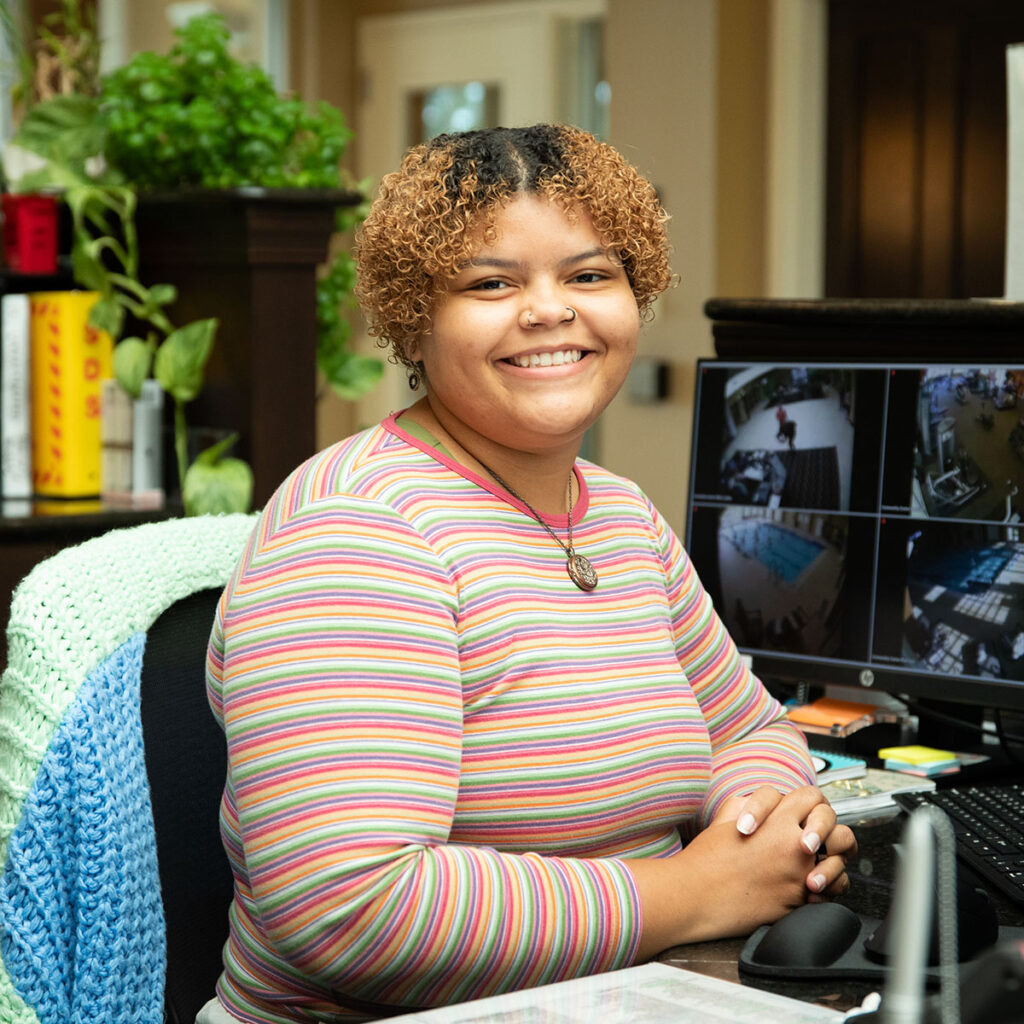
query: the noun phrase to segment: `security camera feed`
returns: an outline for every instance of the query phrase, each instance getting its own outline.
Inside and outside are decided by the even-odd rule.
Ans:
[[[873,538],[861,522],[846,516],[810,511],[703,505],[693,509],[690,554],[730,633],[741,647],[817,656],[866,656],[866,595],[859,591],[860,581],[850,579],[846,568],[853,554],[858,560]]]
[[[902,574],[883,569],[880,575],[885,582],[891,614],[879,617],[876,641],[877,656],[894,663],[944,674],[1024,681],[1024,541],[1016,528],[984,524],[928,523],[888,520],[883,523],[880,540],[884,565],[906,567]]]
[[[695,449],[697,498],[749,506],[844,511],[865,503],[874,506],[876,496],[857,487],[865,457],[871,464],[867,477],[870,489],[875,486],[878,454],[877,413],[885,382],[883,373],[842,367],[770,365],[720,367],[703,364],[700,377],[701,406],[708,411],[708,432],[703,432],[701,449]],[[859,429],[859,414],[866,408],[874,408],[866,430]]]
[[[1024,706],[1024,369],[1010,366],[748,363],[702,360],[699,365],[686,543],[688,552],[724,623],[742,650],[754,655],[758,671],[802,672],[823,682],[851,683],[867,678],[890,690],[980,704],[978,694],[1016,709]]]
[[[887,481],[885,508],[923,518],[950,518],[1019,523],[1024,480],[1024,367],[939,367],[893,372],[889,417],[894,429],[887,456],[893,467],[905,466],[905,476],[895,473]]]

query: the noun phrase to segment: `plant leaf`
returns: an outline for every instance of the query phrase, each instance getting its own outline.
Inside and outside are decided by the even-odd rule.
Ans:
[[[124,310],[113,296],[107,296],[100,299],[95,303],[90,311],[88,321],[91,326],[104,330],[115,339],[119,338],[123,326],[124,316]]]
[[[141,393],[142,382],[148,378],[153,360],[153,344],[137,337],[123,339],[113,350],[113,372],[120,385],[128,394],[137,399]]]
[[[158,307],[170,304],[176,300],[178,294],[177,289],[174,285],[168,284],[155,284],[149,290],[149,298],[154,307]]]
[[[378,384],[383,374],[384,365],[382,360],[373,357],[350,352],[336,354],[328,366],[322,360],[319,367],[324,373],[327,381],[338,396],[349,401],[363,397]]]
[[[233,434],[200,453],[186,472],[182,489],[183,504],[187,515],[218,514],[248,511],[251,503],[253,484],[253,474],[247,463],[240,459],[221,457],[237,439],[237,434]]]
[[[60,95],[36,104],[28,111],[13,141],[17,144],[47,159],[73,167],[84,175],[85,161],[105,151],[105,133],[103,124],[98,115],[98,102],[94,97],[73,93],[66,95]]]
[[[153,373],[166,391],[178,402],[190,402],[200,393],[203,381],[203,369],[212,349],[217,323],[217,319],[211,318],[193,322],[172,332],[157,349]]]
[[[91,247],[76,245],[72,252],[72,269],[75,280],[86,289],[103,292],[108,288],[107,273],[102,263],[94,254]],[[118,332],[110,332],[116,337]]]

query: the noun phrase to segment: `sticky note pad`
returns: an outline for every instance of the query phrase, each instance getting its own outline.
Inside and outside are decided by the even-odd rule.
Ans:
[[[895,746],[883,748],[878,751],[878,757],[883,760],[896,760],[910,764],[925,764],[938,761],[949,761],[957,759],[955,752],[919,745],[909,745],[905,746]]]

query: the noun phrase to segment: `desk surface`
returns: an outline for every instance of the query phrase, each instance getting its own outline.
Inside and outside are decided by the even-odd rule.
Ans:
[[[858,840],[858,855],[848,866],[851,888],[839,901],[865,917],[881,919],[887,915],[891,901],[897,859],[894,846],[900,839],[905,821],[904,814],[852,825]],[[659,954],[658,961],[732,982],[756,984],[738,974],[738,958],[747,939],[739,938],[675,947]],[[880,988],[877,982],[830,979],[785,982],[758,978],[756,987],[838,1010],[847,1010],[860,1005],[865,995]],[[1024,925],[1024,913],[1000,895],[989,891],[1001,925]],[[965,870],[958,861],[958,871]]]

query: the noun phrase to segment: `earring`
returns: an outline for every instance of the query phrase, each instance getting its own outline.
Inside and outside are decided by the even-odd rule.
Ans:
[[[572,315],[562,322],[569,323],[573,323],[577,317],[577,312],[574,308],[570,306],[565,306],[566,310]]]
[[[418,390],[420,383],[420,378],[419,373],[415,370],[409,370],[407,379],[410,390],[414,391]]]

